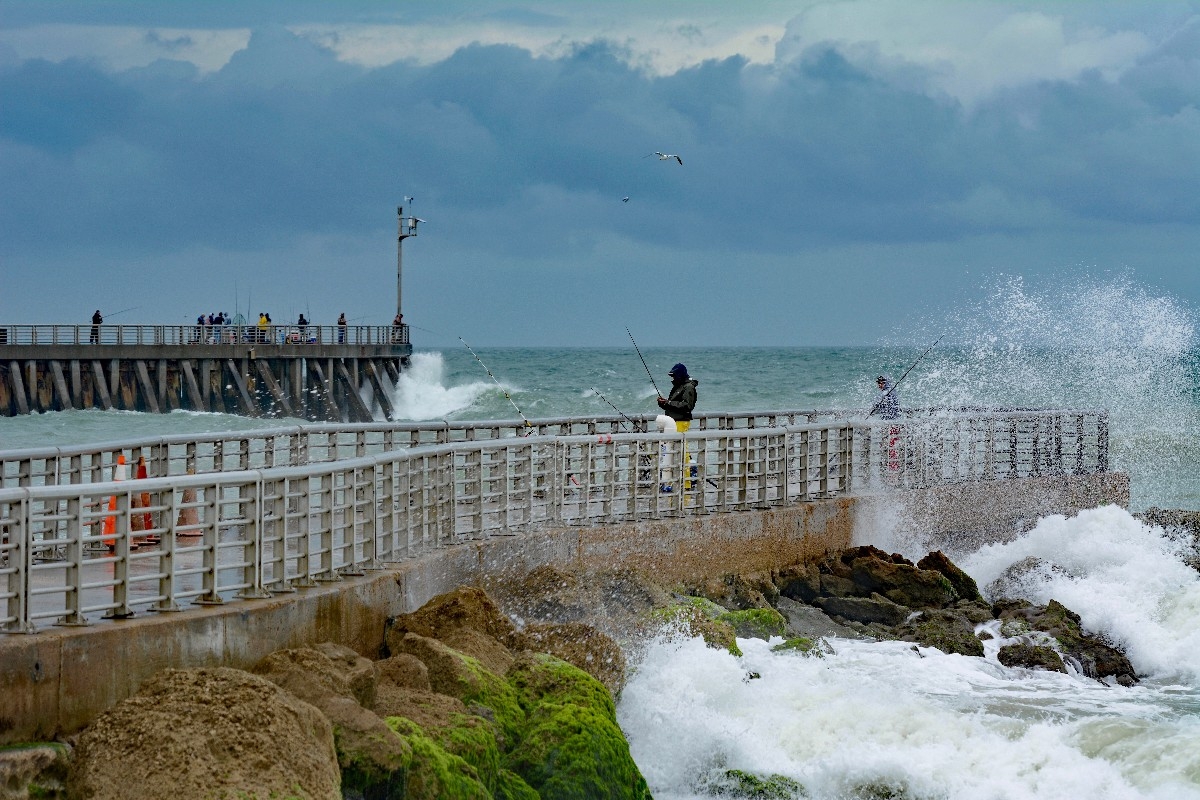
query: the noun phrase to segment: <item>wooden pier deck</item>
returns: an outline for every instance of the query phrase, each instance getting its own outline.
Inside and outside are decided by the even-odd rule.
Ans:
[[[295,417],[309,420],[362,422],[380,418],[392,419],[392,388],[412,353],[408,325],[394,326],[204,326],[194,325],[72,325],[0,325],[0,415],[7,416],[71,409],[113,409],[160,413],[179,409],[228,413],[259,417]]]

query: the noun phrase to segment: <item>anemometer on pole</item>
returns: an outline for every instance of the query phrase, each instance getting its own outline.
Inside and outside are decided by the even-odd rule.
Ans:
[[[397,265],[397,299],[396,312],[399,316],[402,312],[402,244],[405,239],[417,235],[418,224],[425,221],[414,216],[404,217],[402,206],[397,208],[398,224]],[[414,198],[405,196],[405,201],[411,203]]]

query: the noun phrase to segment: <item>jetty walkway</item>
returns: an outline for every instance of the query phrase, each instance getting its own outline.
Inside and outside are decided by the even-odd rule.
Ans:
[[[485,586],[541,568],[642,571],[667,584],[773,569],[876,538],[875,517],[895,522],[899,508],[911,527],[944,542],[974,546],[1011,537],[1040,516],[1128,501],[1128,477],[1109,471],[1107,415],[1103,411],[958,409],[911,412],[898,421],[867,420],[858,412],[781,411],[701,415],[686,434],[652,432],[653,418],[596,417],[509,421],[305,425],[219,435],[155,437],[79,447],[0,452],[0,744],[51,739],[80,729],[162,669],[225,666],[248,669],[275,650],[331,640],[375,658],[390,615],[413,611],[436,595],[463,585]]]
[[[46,411],[93,408],[163,413],[179,409],[229,413],[259,417],[286,416],[318,421],[366,422],[377,418],[392,419],[392,388],[412,352],[408,326],[234,325],[12,325],[0,326],[0,417]]]
[[[922,411],[894,421],[867,420],[850,412],[778,411],[698,416],[687,434],[646,432],[654,418],[592,417],[520,421],[310,425],[206,436],[167,436],[80,447],[0,452],[0,631],[29,633],[47,625],[80,625],[197,605],[263,598],[378,568],[441,548],[550,527],[602,525],[774,508],[883,492],[1039,477],[1100,475],[1109,471],[1107,416],[1104,411]],[[147,478],[130,480],[140,462]]]

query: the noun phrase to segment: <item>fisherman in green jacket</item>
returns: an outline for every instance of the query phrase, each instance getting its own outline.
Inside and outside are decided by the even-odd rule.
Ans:
[[[668,398],[658,397],[657,402],[660,408],[675,421],[677,432],[684,432],[689,429],[692,418],[692,413],[697,401],[697,395],[696,388],[698,381],[689,377],[687,369],[683,363],[676,363],[667,374],[672,380],[672,387]]]

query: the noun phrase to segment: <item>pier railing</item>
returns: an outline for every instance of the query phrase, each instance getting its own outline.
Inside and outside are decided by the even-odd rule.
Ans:
[[[0,345],[37,346],[112,345],[120,346],[215,345],[367,345],[410,344],[408,326],[318,325],[275,324],[264,327],[250,324],[199,325],[194,323],[185,325],[0,325]]]
[[[548,527],[603,524],[769,508],[825,498],[982,480],[1106,472],[1108,436],[1104,411],[1058,411],[939,415],[888,421],[840,418],[839,412],[803,412],[824,418],[779,424],[792,414],[712,415],[686,434],[613,431],[626,419],[541,421],[529,436],[523,423],[464,423],[452,426],[317,426],[161,444],[160,476],[141,480],[89,481],[109,456],[155,445],[129,443],[66,455],[68,483],[26,473],[21,486],[0,489],[0,631],[30,632],[47,623],[77,625],[149,611],[177,611],[189,604],[213,604],[263,597],[357,574],[440,548]],[[3,452],[4,464],[32,465],[34,461]],[[429,435],[460,440],[425,444],[419,438]]]

